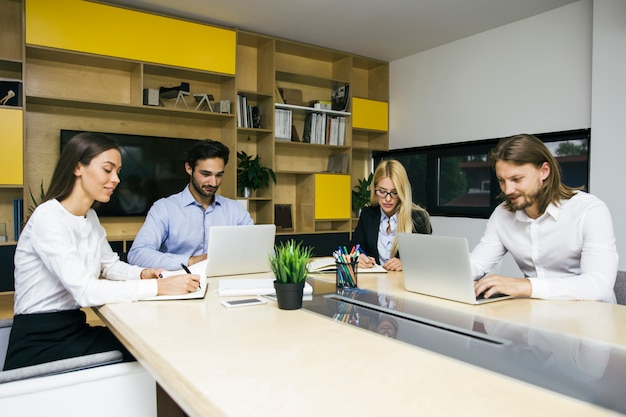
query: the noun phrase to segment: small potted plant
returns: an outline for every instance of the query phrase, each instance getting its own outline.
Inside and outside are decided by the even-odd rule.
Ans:
[[[302,307],[303,290],[308,273],[307,266],[308,262],[312,255],[313,248],[303,246],[301,241],[297,243],[292,239],[288,241],[280,243],[274,247],[275,253],[270,255],[269,262],[275,277],[274,286],[276,292],[278,307],[282,309],[291,310],[298,309]]]
[[[247,198],[251,196],[253,190],[261,189],[269,186],[270,177],[276,184],[276,177],[274,172],[271,168],[262,166],[260,162],[261,158],[257,155],[255,158],[243,151],[239,151],[237,154],[238,163],[237,168],[237,185],[240,195]]]
[[[359,217],[361,209],[369,205],[370,204],[371,192],[370,188],[372,181],[373,177],[373,173],[371,173],[367,178],[359,179],[357,184],[352,192],[352,209],[358,218]]]

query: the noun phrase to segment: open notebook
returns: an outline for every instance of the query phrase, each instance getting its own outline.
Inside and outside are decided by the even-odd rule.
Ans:
[[[170,300],[193,299],[199,299],[204,298],[208,287],[206,276],[206,271],[207,261],[202,261],[189,267],[190,273],[200,275],[200,286],[196,291],[182,295],[160,295],[143,299],[140,301]],[[187,273],[183,269],[163,272],[162,275],[165,279],[167,277]]]
[[[308,269],[309,273],[320,273],[335,272],[336,268],[335,259],[332,257],[322,257],[312,260],[308,265]],[[358,268],[358,273],[385,273],[388,271],[380,265],[376,264],[371,268]]]

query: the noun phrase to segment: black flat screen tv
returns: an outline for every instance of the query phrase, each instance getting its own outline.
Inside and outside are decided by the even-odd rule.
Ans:
[[[122,156],[122,168],[120,174],[120,182],[108,203],[101,204],[95,203],[94,208],[100,217],[145,216],[152,205],[157,199],[179,192],[189,183],[189,176],[184,169],[186,150],[198,141],[194,139],[186,139],[100,132],[110,137],[119,144]],[[62,129],[60,133],[60,146],[62,150],[70,139],[82,131]]]

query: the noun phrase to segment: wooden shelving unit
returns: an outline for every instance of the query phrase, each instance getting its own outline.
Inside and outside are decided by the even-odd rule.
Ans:
[[[0,244],[5,245],[15,244],[14,227],[14,217],[13,200],[23,197],[23,151],[24,147],[23,106],[0,105],[0,123],[3,129],[2,142],[2,153],[0,157],[0,222],[5,224],[8,239]],[[23,82],[23,41],[24,37],[23,18],[23,5],[21,0],[0,0],[0,64],[0,83],[5,82],[10,84]],[[23,90],[15,92],[19,101],[23,104]],[[6,92],[4,92],[0,98],[3,98]]]
[[[350,188],[371,172],[371,151],[388,149],[388,134],[386,130],[364,127],[352,129],[352,104],[343,112],[315,110],[303,104],[313,100],[330,100],[332,90],[341,85],[350,85],[350,97],[387,103],[389,86],[388,63],[327,49],[240,30],[231,30],[237,36],[233,48],[197,41],[197,53],[201,54],[211,47],[210,55],[223,54],[225,61],[236,55],[235,73],[223,73],[206,68],[185,68],[172,64],[171,56],[159,62],[131,58],[125,53],[105,55],[94,52],[94,48],[72,49],[63,44],[25,44],[24,21],[28,21],[22,0],[0,0],[0,76],[23,80],[24,121],[26,134],[23,139],[24,163],[22,185],[0,185],[0,222],[9,223],[12,218],[12,200],[18,196],[29,197],[28,189],[38,190],[42,179],[46,188],[59,155],[59,133],[61,129],[83,130],[165,137],[220,140],[230,148],[231,156],[220,192],[227,197],[238,198],[236,183],[237,150],[260,156],[263,164],[272,168],[277,174],[277,183],[247,199],[248,208],[256,223],[274,223],[274,205],[291,204],[293,228],[283,233],[349,233],[355,225],[352,212],[336,218],[316,218],[314,206],[322,201],[315,194],[315,176],[326,170],[329,156],[342,153],[348,157]],[[301,139],[306,115],[313,110],[346,117],[345,141],[342,147],[275,140],[275,108],[286,108],[292,111],[294,127]],[[143,89],[178,86],[182,81],[190,83],[190,94],[212,94],[215,100],[231,100],[231,114],[196,111],[193,96],[187,97],[188,108],[167,99],[159,107],[143,105]],[[143,218],[101,218],[111,241],[130,241],[143,222]],[[237,127],[237,95],[244,95],[250,105],[259,106],[261,120],[261,128]],[[276,87],[296,89],[302,92],[302,103],[275,104],[274,94]],[[81,2],[80,8],[106,7]],[[100,38],[96,47],[110,50]],[[158,45],[145,45],[154,53],[158,53]],[[32,7],[49,7],[39,0]],[[186,22],[176,23],[184,32]],[[330,199],[323,204],[337,204]],[[386,121],[389,115],[379,114]]]
[[[272,160],[271,166],[277,174],[277,184],[270,189],[271,204],[291,204],[294,228],[285,233],[340,233],[351,232],[356,224],[351,213],[339,218],[329,219],[319,219],[315,217],[314,202],[319,200],[313,189],[315,175],[327,170],[329,155],[344,154],[348,156],[350,177],[350,189],[372,170],[371,161],[372,150],[388,150],[388,131],[367,128],[351,129],[352,116],[351,106],[344,112],[311,108],[305,104],[314,100],[330,100],[333,88],[343,85],[350,85],[350,96],[380,102],[387,103],[389,86],[388,63],[305,44],[238,31],[238,58],[237,73],[238,91],[246,84],[251,90],[256,85],[263,85],[265,92],[272,94],[276,87],[301,91],[303,103],[274,103],[274,108],[291,110],[293,124],[299,138],[303,137],[306,114],[312,112],[337,115],[346,118],[347,124],[343,146],[338,146],[276,140],[269,135],[261,135],[261,141],[238,139],[238,145],[248,153],[258,152],[264,161]],[[324,204],[332,205],[337,204],[336,199],[329,198]],[[388,114],[379,115],[386,123]],[[238,136],[242,136],[241,129]]]

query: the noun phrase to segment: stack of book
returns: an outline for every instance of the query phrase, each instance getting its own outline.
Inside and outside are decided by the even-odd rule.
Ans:
[[[260,115],[258,106],[254,106],[248,103],[247,97],[238,93],[237,98],[238,105],[237,120],[237,127],[250,128],[260,128]]]
[[[275,136],[276,140],[291,141],[292,125],[292,111],[284,109],[275,109]]]
[[[311,112],[307,114],[305,120],[303,137],[302,141],[308,143],[343,146],[345,142],[345,117]]]

